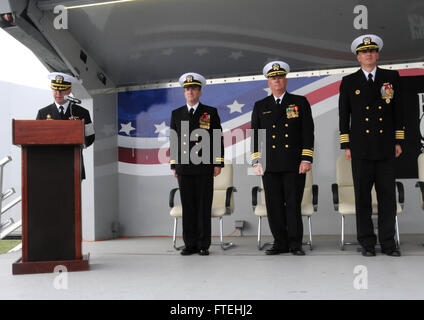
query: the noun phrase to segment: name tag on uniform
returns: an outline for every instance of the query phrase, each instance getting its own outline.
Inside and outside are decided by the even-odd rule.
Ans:
[[[299,116],[299,107],[293,104],[291,105],[289,105],[286,109],[286,114],[288,119],[293,118],[298,118]]]
[[[273,112],[271,111],[266,111],[262,112],[262,115],[269,114]]]

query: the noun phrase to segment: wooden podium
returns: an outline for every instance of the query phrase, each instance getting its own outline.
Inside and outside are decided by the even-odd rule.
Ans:
[[[15,262],[12,269],[13,274],[44,273],[54,272],[55,267],[59,265],[67,267],[67,271],[81,271],[89,269],[88,256],[82,256],[81,199],[81,147],[84,143],[84,121],[78,120],[13,120],[12,126],[13,132],[13,144],[22,146],[22,258]]]

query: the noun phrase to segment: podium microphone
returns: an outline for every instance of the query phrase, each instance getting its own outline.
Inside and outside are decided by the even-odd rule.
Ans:
[[[64,99],[70,102],[70,105],[69,103],[71,117],[70,118],[71,120],[75,120],[75,117],[73,116],[72,107],[73,104],[81,104],[81,100],[78,99],[68,95],[66,95],[65,94]]]
[[[72,102],[76,104],[81,104],[81,100],[78,99],[68,95],[66,95],[65,94],[64,99],[70,102]]]

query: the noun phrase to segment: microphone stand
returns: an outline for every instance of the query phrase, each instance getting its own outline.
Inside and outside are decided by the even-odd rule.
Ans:
[[[70,113],[71,117],[70,115],[71,120],[75,120],[75,119],[72,112],[72,107],[74,103],[73,101],[70,101],[69,107],[70,109]]]

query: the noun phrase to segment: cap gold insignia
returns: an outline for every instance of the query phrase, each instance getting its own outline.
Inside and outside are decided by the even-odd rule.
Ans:
[[[272,67],[273,71],[277,71],[280,70],[280,65],[276,63],[277,64],[273,64]]]
[[[48,113],[46,119],[49,120],[51,119],[51,115],[49,114]]]
[[[371,43],[371,38],[369,37],[365,37],[363,40],[363,44],[366,45],[372,44]]]
[[[360,90],[358,88],[355,92],[356,95],[359,95],[360,94]]]
[[[56,76],[55,79],[56,83],[62,83],[64,79],[63,76]]]
[[[192,82],[193,80],[193,76],[189,75],[186,77],[186,82]]]

